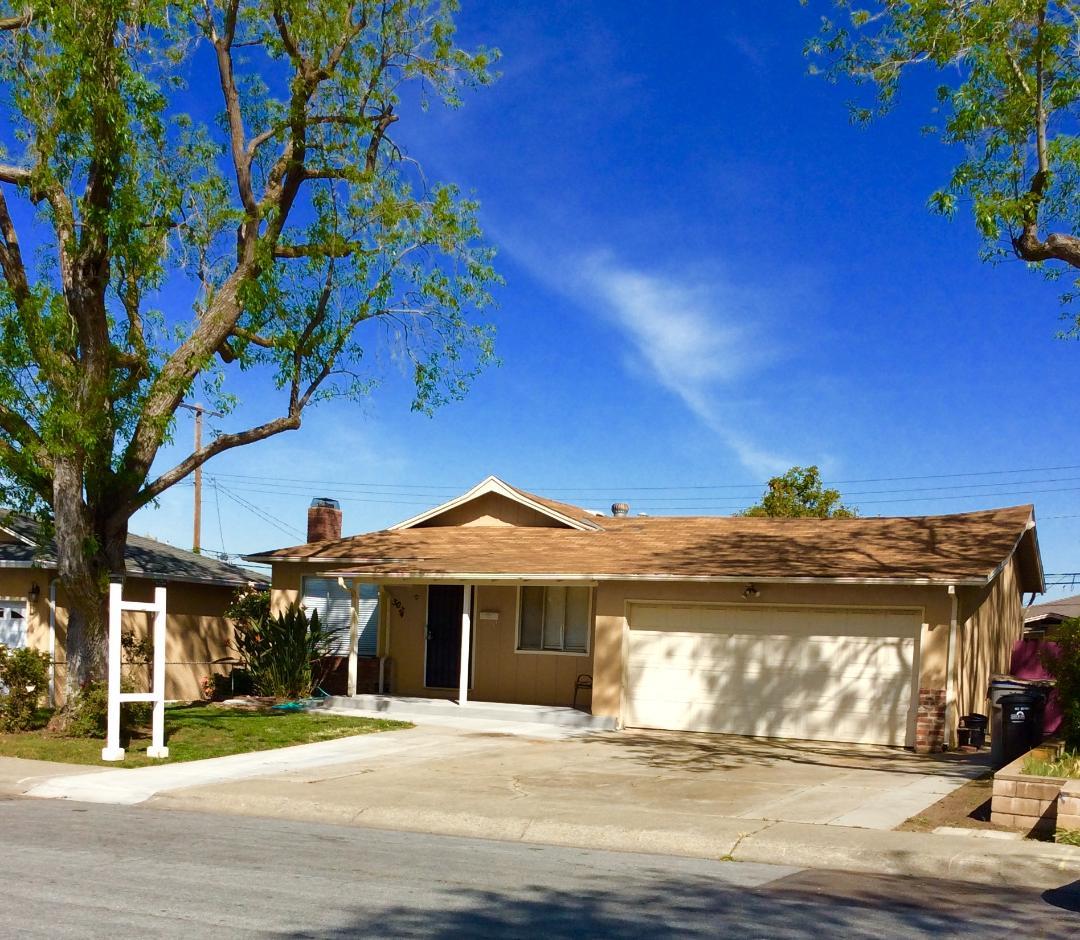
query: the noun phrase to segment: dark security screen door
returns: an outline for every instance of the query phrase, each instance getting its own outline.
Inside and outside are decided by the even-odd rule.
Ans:
[[[430,688],[458,688],[460,678],[460,654],[464,588],[460,585],[430,585],[428,589],[428,608],[426,670],[425,685]]]

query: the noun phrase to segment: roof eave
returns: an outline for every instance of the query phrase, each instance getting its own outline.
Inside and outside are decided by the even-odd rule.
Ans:
[[[452,572],[415,570],[396,572],[349,571],[332,568],[325,571],[327,575],[357,579],[363,578],[372,583],[383,581],[392,582],[426,581],[439,582],[518,582],[541,581],[578,582],[665,582],[787,584],[834,584],[900,586],[984,586],[987,580],[982,577],[959,578],[942,576],[897,578],[881,577],[773,576],[760,576],[748,573],[724,575],[578,573],[558,572],[482,572],[456,571]]]

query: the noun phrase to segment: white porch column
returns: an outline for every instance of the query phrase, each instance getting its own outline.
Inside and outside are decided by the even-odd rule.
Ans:
[[[167,596],[165,583],[157,583],[154,590],[153,635],[153,676],[151,690],[154,696],[152,719],[152,736],[151,745],[147,750],[147,755],[152,758],[167,758],[169,753],[168,747],[164,743],[164,721],[166,690],[166,604]]]
[[[359,583],[354,579],[349,581],[348,586],[350,593],[351,604],[350,615],[350,633],[348,667],[347,693],[350,697],[356,695],[357,691],[358,657]]]
[[[468,697],[470,656],[471,646],[471,613],[473,589],[472,585],[464,585],[463,590],[463,604],[461,634],[460,668],[459,677],[459,705],[467,705]]]
[[[101,760],[106,761],[122,761],[125,756],[125,749],[120,746],[121,645],[122,615],[122,599],[123,583],[121,579],[110,580],[108,610],[108,633],[107,648],[108,652],[107,675],[108,688],[107,711],[107,730],[106,745],[101,752]]]

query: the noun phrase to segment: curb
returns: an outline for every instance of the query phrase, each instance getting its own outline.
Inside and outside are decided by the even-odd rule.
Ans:
[[[676,829],[640,821],[636,828],[516,816],[500,816],[373,806],[360,807],[260,794],[233,794],[224,800],[220,794],[176,791],[159,795],[146,805],[159,809],[281,818],[378,829],[622,852],[643,853],[784,866],[906,876],[1045,889],[1060,887],[1080,877],[1080,848],[1048,843],[986,840],[969,837],[836,826],[711,817],[692,829]]]

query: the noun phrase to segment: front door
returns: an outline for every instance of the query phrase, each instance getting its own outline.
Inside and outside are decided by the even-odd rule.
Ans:
[[[429,585],[426,652],[425,686],[431,688],[449,689],[459,687],[461,638],[464,590],[462,585]]]

